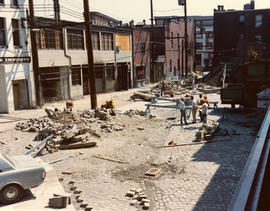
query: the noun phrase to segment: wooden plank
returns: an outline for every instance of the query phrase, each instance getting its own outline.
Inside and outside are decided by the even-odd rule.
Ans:
[[[72,144],[68,145],[61,145],[57,146],[59,150],[60,149],[61,150],[72,149],[85,148],[94,147],[96,146],[96,142],[89,142],[87,143]]]
[[[145,174],[147,176],[151,176],[156,177],[162,173],[162,169],[158,168],[152,168],[148,170]]]
[[[128,162],[116,160],[111,158],[101,157],[103,156],[92,155],[92,157],[105,160],[114,162],[124,164],[128,164]]]
[[[211,143],[221,141],[226,141],[228,140],[229,142],[229,139],[226,139],[222,140],[212,140],[197,142],[192,143],[182,144],[168,145],[156,147],[159,148],[164,148],[175,147],[188,146],[193,145],[197,145]]]

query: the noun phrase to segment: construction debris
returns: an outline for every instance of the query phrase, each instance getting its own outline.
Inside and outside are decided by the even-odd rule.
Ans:
[[[125,112],[124,111],[124,115],[126,115],[130,117],[134,116],[135,115],[146,117],[150,117],[149,118],[153,117],[153,116],[144,111],[142,111],[130,109],[131,110],[129,110]]]
[[[147,210],[150,209],[150,200],[148,199],[146,194],[140,189],[133,189],[135,188],[132,189],[126,193],[126,197],[130,198],[131,200],[130,205],[133,206],[137,205],[141,205],[143,209]]]
[[[159,176],[162,172],[162,169],[158,168],[152,168],[148,170],[145,174],[147,176],[155,177]]]
[[[103,157],[95,155],[92,155],[92,157],[105,160],[114,162],[124,164],[128,164],[128,162],[116,160],[115,159]]]
[[[58,118],[51,119],[46,116],[38,118],[32,118],[24,122],[20,122],[16,124],[16,129],[26,132],[36,132],[38,133],[35,138],[36,142],[42,140],[49,136],[53,135],[53,139],[46,143],[45,147],[49,153],[55,152],[59,149],[70,149],[75,147],[79,148],[84,147],[90,147],[95,146],[94,142],[89,142],[91,135],[95,138],[99,138],[102,136],[97,132],[111,133],[115,131],[120,131],[124,129],[125,125],[111,121],[110,115],[111,113],[105,108],[101,108],[93,110],[88,110],[81,112],[71,112],[66,110],[62,112],[60,112]],[[109,107],[113,108],[114,106],[112,101],[108,102]],[[75,145],[67,146],[75,143],[79,143]],[[31,148],[28,145],[27,148]]]
[[[220,129],[219,124],[217,122],[213,121],[209,121],[208,123],[202,125],[196,133],[196,135],[195,135],[197,140],[203,140],[208,139],[206,140],[212,139],[216,134],[217,136],[217,134]]]

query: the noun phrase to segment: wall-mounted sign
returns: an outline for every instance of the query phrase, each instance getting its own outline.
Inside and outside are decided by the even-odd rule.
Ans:
[[[178,0],[178,5],[180,5],[184,6],[185,4],[185,0]]]
[[[29,57],[0,57],[0,63],[10,64],[13,63],[29,63],[31,62],[31,58]]]

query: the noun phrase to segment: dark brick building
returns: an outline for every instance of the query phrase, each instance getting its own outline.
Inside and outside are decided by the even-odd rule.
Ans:
[[[262,58],[270,59],[270,9],[262,9],[254,10],[254,1],[251,1],[251,5],[245,5],[245,10],[238,11],[232,10],[224,10],[223,6],[219,6],[217,10],[214,11],[214,63],[217,64],[221,62],[228,62],[234,58],[240,58],[243,62],[247,61],[248,52],[252,50],[256,51],[260,56]]]

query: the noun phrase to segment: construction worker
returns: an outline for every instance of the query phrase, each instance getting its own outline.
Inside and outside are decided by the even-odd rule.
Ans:
[[[185,107],[185,103],[183,98],[181,98],[180,103],[180,116],[181,126],[183,123],[183,121],[182,121],[184,117],[184,119],[185,124],[187,124],[186,119]]]
[[[196,119],[197,107],[197,103],[193,96],[191,96],[192,104],[192,109],[193,123],[196,123]]]
[[[205,102],[203,105],[199,106],[199,108],[201,111],[201,115],[202,121],[203,123],[207,123],[207,116],[208,104]]]
[[[207,103],[209,109],[210,105],[209,102],[206,95],[205,94],[204,99],[205,103]]]
[[[166,85],[164,81],[162,81],[161,86],[161,95],[162,97],[165,91],[165,85]]]
[[[204,100],[202,94],[199,94],[199,99],[197,103],[198,108],[199,107],[203,105],[205,101]],[[201,114],[201,109],[199,109],[199,114],[201,123],[203,121],[202,118],[202,114],[201,116],[202,112]]]
[[[45,110],[46,113],[49,118],[58,118],[59,117],[59,113],[60,113],[58,109],[59,108],[52,109],[54,108],[48,107],[46,107]]]

